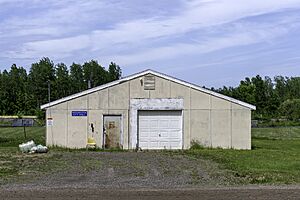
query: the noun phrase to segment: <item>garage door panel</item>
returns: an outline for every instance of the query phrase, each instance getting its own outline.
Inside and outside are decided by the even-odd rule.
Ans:
[[[157,131],[152,131],[154,132],[148,132],[151,134],[147,135],[152,138],[158,137],[157,136]]]
[[[176,149],[177,146],[181,144],[178,140],[177,142],[171,142],[171,147],[172,149]]]
[[[168,128],[169,126],[169,120],[165,120],[161,119],[163,120],[159,121],[159,127],[163,127]]]
[[[140,131],[140,135],[138,135],[142,138],[144,137],[148,138],[150,133],[148,129],[143,129]]]
[[[149,144],[148,148],[152,147],[153,148],[158,148],[159,146],[159,142],[157,141],[150,141]]]
[[[149,126],[150,127],[158,127],[159,121],[157,120],[151,120],[148,122]]]
[[[144,147],[147,147],[148,145],[148,141],[140,141],[140,145]]]
[[[138,127],[139,133],[139,146],[143,149],[182,149],[182,111],[139,111],[139,129]]]
[[[170,132],[169,137],[171,138],[175,138],[176,140],[179,136],[180,138],[180,134],[177,132]]]
[[[170,120],[170,122],[169,127],[172,128],[176,128],[180,129],[180,122],[179,124],[180,120],[181,119],[176,119],[178,120]]]
[[[159,131],[160,133],[159,132],[159,137],[164,138],[169,138],[169,132],[165,131],[167,132]]]
[[[141,128],[148,128],[149,127],[149,123],[148,122],[143,120],[144,121],[140,121],[139,126]]]
[[[165,141],[166,142],[161,141],[163,142],[160,142],[160,146],[163,150],[164,149],[169,147],[169,142]]]

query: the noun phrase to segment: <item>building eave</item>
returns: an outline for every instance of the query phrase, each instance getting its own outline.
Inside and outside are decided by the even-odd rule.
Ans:
[[[45,109],[70,100],[83,96],[102,90],[131,80],[147,74],[151,74],[174,82],[194,89],[211,95],[237,104],[250,109],[252,110],[256,110],[256,106],[247,103],[233,98],[204,88],[199,86],[167,75],[151,70],[146,70],[129,76],[128,76],[112,82],[92,88],[72,95],[59,99],[41,106],[41,109]]]

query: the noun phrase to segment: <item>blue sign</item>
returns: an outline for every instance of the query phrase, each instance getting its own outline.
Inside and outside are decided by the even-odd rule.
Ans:
[[[87,111],[72,111],[72,116],[87,116]]]

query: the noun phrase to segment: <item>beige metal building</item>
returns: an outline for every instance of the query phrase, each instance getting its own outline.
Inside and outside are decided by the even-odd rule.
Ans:
[[[193,141],[208,147],[216,147],[240,149],[251,149],[251,110],[256,110],[255,106],[246,103],[220,94],[152,70],[147,70],[110,83],[87,90],[52,102],[40,107],[46,109],[47,127],[46,144],[72,148],[86,148],[88,138],[93,138],[96,142],[97,146],[101,148],[114,148],[118,147],[126,149],[185,149],[190,148]]]

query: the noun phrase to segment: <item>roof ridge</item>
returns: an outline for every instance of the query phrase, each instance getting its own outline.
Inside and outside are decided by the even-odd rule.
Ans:
[[[213,91],[202,87],[197,85],[171,76],[163,73],[161,73],[151,69],[147,69],[140,72],[130,75],[123,77],[122,78],[102,85],[92,88],[83,91],[54,101],[43,105],[42,104],[41,109],[44,109],[72,99],[76,98],[107,88],[133,79],[146,74],[151,73],[155,75],[178,83],[197,90],[229,101],[254,110],[257,108],[255,106],[250,104],[219,93]]]

